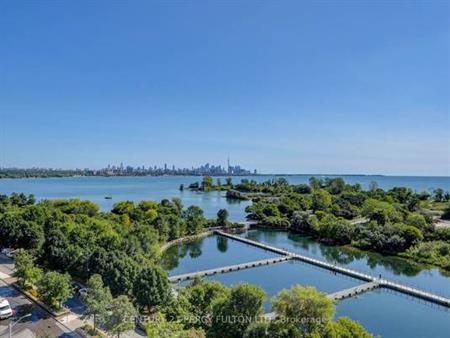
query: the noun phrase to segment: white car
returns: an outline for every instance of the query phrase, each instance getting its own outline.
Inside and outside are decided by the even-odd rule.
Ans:
[[[13,258],[14,256],[15,250],[10,248],[5,248],[3,249],[2,249],[1,253],[5,255],[10,258]]]
[[[78,290],[79,295],[82,297],[87,295],[88,291],[88,289],[86,288],[82,288]]]
[[[3,298],[0,298],[0,319],[5,319],[11,317],[13,314],[13,312],[9,303],[9,301]]]

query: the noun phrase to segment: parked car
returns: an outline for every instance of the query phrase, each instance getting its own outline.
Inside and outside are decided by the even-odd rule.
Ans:
[[[0,319],[6,319],[12,316],[13,314],[13,312],[10,305],[8,300],[5,299],[0,297]]]
[[[88,292],[88,289],[86,288],[82,288],[78,290],[78,294],[81,296],[86,296]]]
[[[2,249],[1,253],[5,255],[10,258],[13,258],[14,256],[15,250],[11,248],[5,248],[3,249]]]
[[[73,289],[76,293],[80,293],[78,292],[84,287],[81,284],[75,281],[74,281],[70,283],[72,284],[71,285]]]

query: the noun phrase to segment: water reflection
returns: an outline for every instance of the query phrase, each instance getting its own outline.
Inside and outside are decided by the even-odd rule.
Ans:
[[[204,270],[213,268],[241,263],[249,261],[271,258],[277,255],[270,252],[251,246],[220,236],[211,236],[209,237],[200,239],[173,246],[167,249],[162,256],[161,263],[166,270],[172,275]]]
[[[391,256],[384,256],[380,254],[369,252],[364,252],[354,248],[348,247],[340,247],[325,245],[303,235],[265,229],[253,229],[242,235],[251,239],[286,249],[295,252],[319,259],[325,260],[332,263],[348,266],[356,270],[377,276],[381,275],[386,278],[409,285],[444,295],[450,295],[449,272],[445,273],[437,268],[431,268],[423,265],[417,264],[409,260]]]
[[[225,253],[228,249],[228,238],[226,237],[221,236],[217,236],[217,248],[220,252]]]
[[[202,241],[195,241],[186,245],[185,251],[189,252],[189,256],[192,258],[196,258],[201,256],[202,254]],[[184,257],[183,255],[182,257]]]

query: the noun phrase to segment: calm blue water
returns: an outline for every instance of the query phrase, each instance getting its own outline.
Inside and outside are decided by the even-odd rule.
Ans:
[[[213,236],[170,247],[164,253],[162,259],[162,264],[171,276],[205,270],[219,267],[266,259],[276,257],[276,254],[221,236]]]
[[[253,240],[268,244],[329,262],[347,266],[358,271],[365,272],[375,276],[382,275],[382,277],[390,280],[417,287],[450,297],[450,276],[445,274],[436,268],[426,269],[409,261],[394,257],[388,257],[373,253],[366,253],[356,250],[345,248],[324,245],[304,236],[285,232],[261,229],[247,231],[243,236]]]
[[[109,211],[115,202],[128,200],[137,202],[143,200],[152,200],[159,201],[176,197],[180,198],[185,206],[198,205],[203,209],[206,217],[215,218],[218,210],[224,207],[228,210],[232,221],[245,220],[245,207],[251,203],[247,201],[227,201],[224,192],[216,192],[204,193],[186,190],[180,192],[179,187],[182,183],[186,187],[193,182],[202,179],[198,177],[174,177],[166,176],[164,177],[86,177],[64,178],[30,179],[14,179],[0,180],[0,193],[7,194],[14,192],[23,192],[27,194],[33,194],[39,199],[74,198],[87,199],[99,204],[103,211]],[[113,200],[107,200],[104,196],[111,196]]]
[[[304,286],[312,286],[321,291],[327,293],[331,293],[356,286],[362,284],[361,281],[338,274],[334,275],[326,270],[322,269],[297,261],[286,262],[229,273],[208,277],[208,280],[216,280],[226,285],[231,286],[241,283],[250,283],[259,286],[265,290],[268,298],[264,306],[266,311],[270,313],[271,307],[270,299],[277,294],[283,289],[291,287],[298,284]]]
[[[403,295],[382,289],[378,289],[361,295],[357,297],[344,300],[338,303],[336,308],[337,312],[336,317],[346,316],[358,321],[367,329],[374,334],[387,338],[448,338],[450,334],[450,312],[441,308],[409,298]]]
[[[336,308],[336,317],[346,316],[358,321],[371,332],[389,338],[403,338],[448,337],[450,321],[450,311],[401,294],[385,290],[376,290],[356,297],[338,302]],[[208,280],[216,280],[230,286],[245,282],[260,286],[266,291],[268,298],[264,305],[266,311],[270,311],[271,307],[270,299],[284,288],[289,288],[297,284],[314,287],[323,292],[330,293],[345,289],[362,283],[361,281],[300,262],[292,261],[207,277]],[[226,265],[252,260],[257,256],[249,255],[247,246],[242,247],[232,240],[225,246],[217,241],[219,237],[215,236],[195,242],[195,246],[201,246],[201,251],[194,249],[187,243],[171,249],[173,254],[165,253],[166,266],[172,274],[176,271],[182,273],[201,270],[220,265],[214,262],[218,259]],[[409,282],[413,281],[426,289],[428,284],[433,289],[449,294],[450,280],[434,269],[421,271],[403,260],[392,261],[379,255],[369,256],[357,256],[357,268],[366,265],[369,270],[373,268]],[[251,230],[245,236],[312,256],[330,261],[337,261],[353,266],[347,252],[337,248],[327,247],[304,238],[288,237],[288,233],[262,230]],[[170,266],[174,255],[176,264]],[[193,250],[195,254],[193,258],[189,255]],[[231,258],[222,257],[223,252]]]
[[[185,206],[198,205],[203,209],[207,217],[214,218],[218,210],[222,208],[228,209],[232,221],[243,221],[246,215],[243,209],[251,203],[247,201],[226,201],[223,192],[216,192],[204,193],[185,190],[181,193],[179,189],[180,183],[187,187],[191,182],[201,181],[202,177],[186,176],[179,177],[164,176],[162,177],[85,177],[63,178],[31,179],[8,179],[0,180],[0,193],[7,194],[14,192],[22,192],[28,194],[33,194],[39,199],[72,198],[88,199],[100,205],[103,211],[110,210],[115,202],[126,200],[136,201],[147,200],[154,200],[159,201],[165,198],[180,197]],[[417,191],[430,190],[439,187],[450,191],[450,177],[405,177],[383,176],[345,176],[344,179],[350,184],[359,183],[366,189],[372,181],[376,181],[381,188],[388,189],[394,186],[407,186]],[[285,176],[291,184],[307,183],[310,176],[306,175]],[[253,179],[260,182],[277,177],[273,176],[252,176],[250,177],[234,177],[233,181],[237,183],[244,178]],[[112,196],[112,200],[106,200],[104,196]],[[221,177],[223,183],[225,178]]]

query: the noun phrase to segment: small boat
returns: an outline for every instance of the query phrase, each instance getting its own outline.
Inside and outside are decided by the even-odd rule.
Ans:
[[[105,199],[112,199],[112,197],[110,196],[105,196]]]

